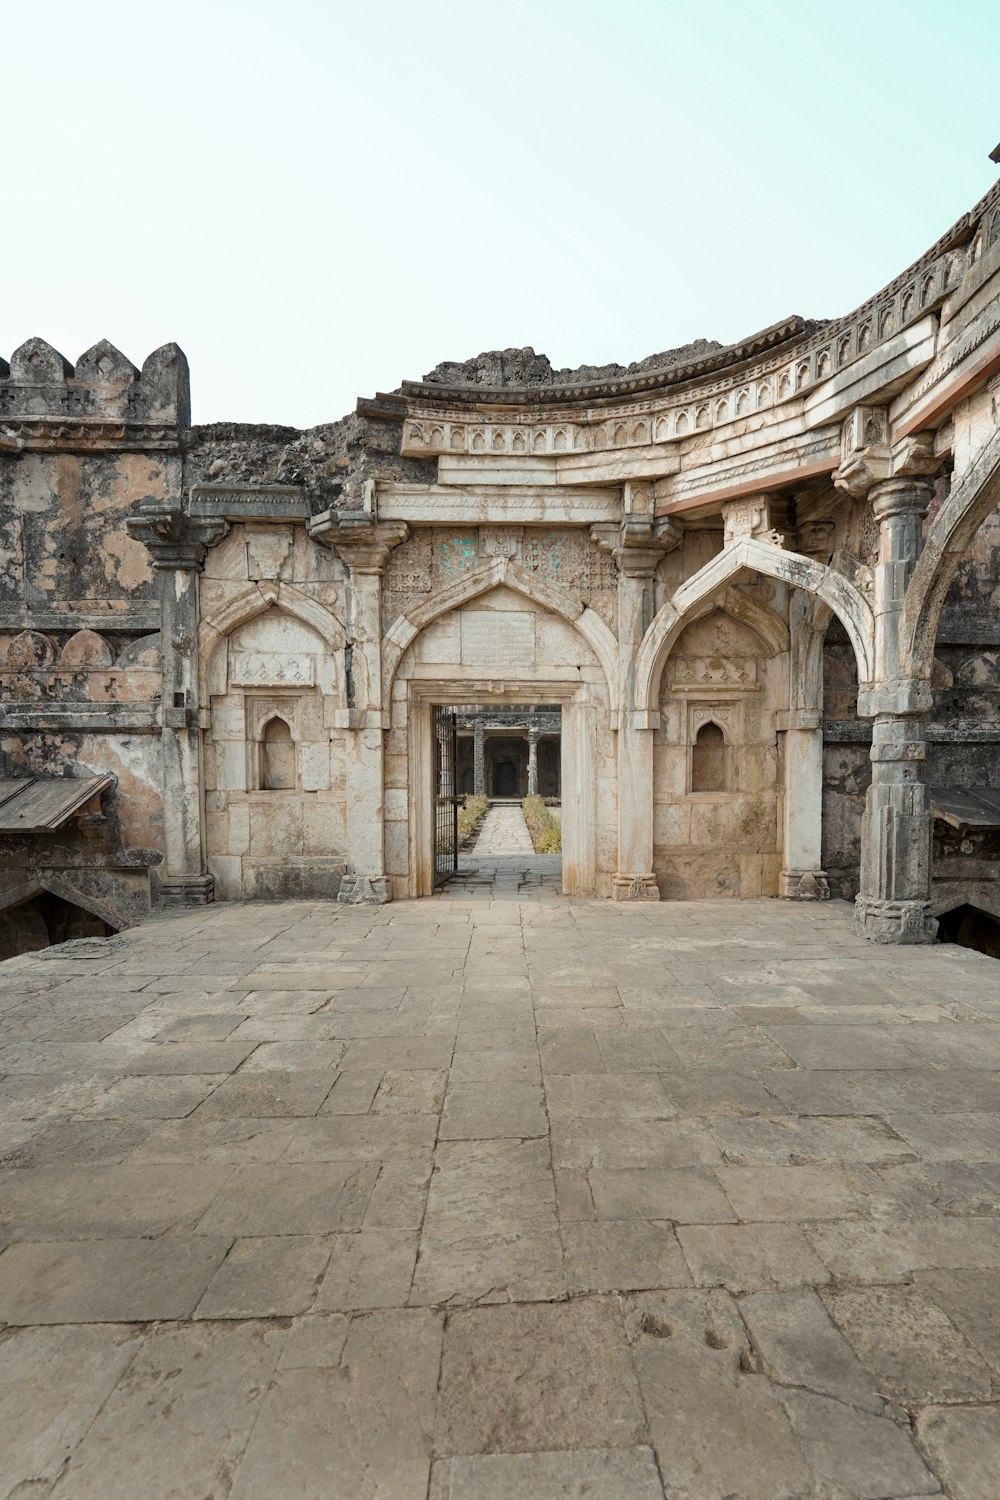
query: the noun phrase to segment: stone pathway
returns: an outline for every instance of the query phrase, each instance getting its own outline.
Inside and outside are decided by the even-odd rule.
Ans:
[[[481,828],[474,850],[476,856],[532,855],[534,850],[521,806],[517,804],[492,805]]]
[[[72,945],[0,964],[0,1494],[7,1500],[152,1500],[212,1494],[238,1500],[664,1500],[823,1500],[946,1494],[953,1500],[994,1500],[1000,1491],[1000,966],[965,949],[871,949],[853,938],[845,905],[479,900],[450,897],[373,909],[316,904],[232,905],[157,917],[119,941]]]
[[[493,806],[485,819],[473,851],[459,856],[459,869],[436,894],[438,899],[517,900],[550,900],[561,895],[562,855],[536,855],[520,804],[502,804]]]

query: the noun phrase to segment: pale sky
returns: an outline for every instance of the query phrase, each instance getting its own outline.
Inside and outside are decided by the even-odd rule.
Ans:
[[[997,178],[987,154],[1000,139],[1000,6],[993,0],[617,0],[380,0],[127,0],[7,0],[0,22],[5,221],[0,252],[0,355],[38,334],[71,359],[105,336],[139,365],[155,346],[174,339],[191,360],[194,420],[272,421],[307,426],[340,418],[362,396],[488,348],[531,345],[558,366],[636,360],[701,336],[731,342],[791,313],[820,318],[850,311],[930,246]]]

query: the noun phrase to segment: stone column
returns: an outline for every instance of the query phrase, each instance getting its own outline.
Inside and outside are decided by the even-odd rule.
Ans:
[[[784,773],[783,866],[779,878],[779,895],[786,899],[809,900],[829,900],[829,888],[826,875],[822,868],[822,813],[823,745],[822,717],[819,710],[791,710],[779,718],[779,726],[784,728]]]
[[[474,794],[478,797],[486,796],[485,765],[485,727],[481,716],[477,716],[474,723]]]
[[[873,715],[872,776],[863,820],[860,893],[856,902],[855,927],[859,934],[876,942],[925,943],[933,940],[938,925],[930,914],[932,820],[929,795],[924,781],[926,700],[915,684],[902,680],[898,623],[905,590],[922,545],[922,524],[933,491],[926,479],[897,477],[876,485],[869,495],[880,530],[880,552],[875,574],[874,607],[876,626],[876,686],[867,705]]]
[[[537,750],[539,735],[539,730],[529,728],[528,735],[528,771],[527,792],[530,797],[538,794],[538,779]]]
[[[169,906],[206,904],[214,899],[214,878],[207,871],[203,813],[202,736],[199,726],[198,647],[198,578],[208,545],[222,537],[228,528],[223,520],[192,518],[172,507],[147,504],[128,523],[129,532],[147,546],[158,578],[161,626],[162,694],[161,743],[165,857],[159,880],[160,903]]]
[[[674,521],[654,518],[652,494],[647,486],[625,485],[625,515],[620,525],[599,523],[591,528],[592,538],[615,559],[618,568],[619,726],[617,737],[617,792],[618,814],[617,867],[612,880],[613,900],[659,900],[659,892],[653,868],[653,724],[645,713],[634,712],[634,674],[636,653],[655,612],[655,569],[662,555],[679,545],[682,533]]]
[[[329,511],[310,522],[310,535],[335,549],[348,569],[347,618],[354,698],[337,721],[345,730],[348,869],[341,886],[338,901],[354,904],[380,904],[391,899],[391,883],[384,870],[384,733],[390,726],[390,704],[383,701],[381,674],[381,579],[391,548],[403,541],[408,533],[406,523],[377,523],[367,515]]]

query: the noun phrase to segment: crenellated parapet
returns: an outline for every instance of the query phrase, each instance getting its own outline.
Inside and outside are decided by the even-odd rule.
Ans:
[[[105,339],[82,354],[73,367],[57,350],[40,338],[32,338],[15,350],[9,364],[0,360],[0,452],[43,451],[70,452],[177,449],[180,430],[188,427],[191,421],[189,372],[186,357],[176,344],[166,344],[149,355],[140,369]]]

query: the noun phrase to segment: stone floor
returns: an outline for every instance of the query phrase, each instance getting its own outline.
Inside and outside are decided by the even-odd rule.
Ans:
[[[459,855],[459,869],[437,893],[437,897],[449,900],[472,898],[483,900],[549,900],[561,896],[562,855],[536,855],[520,804],[502,804],[491,807],[472,852]]]
[[[1000,1490],[1000,966],[964,949],[870,949],[852,938],[847,907],[448,899],[373,909],[307,904],[236,906],[156,918],[119,941],[87,943],[0,964],[0,1248],[0,1495],[18,1500],[223,1500],[663,1500],[848,1500],[945,1494],[953,1500],[996,1500]]]

